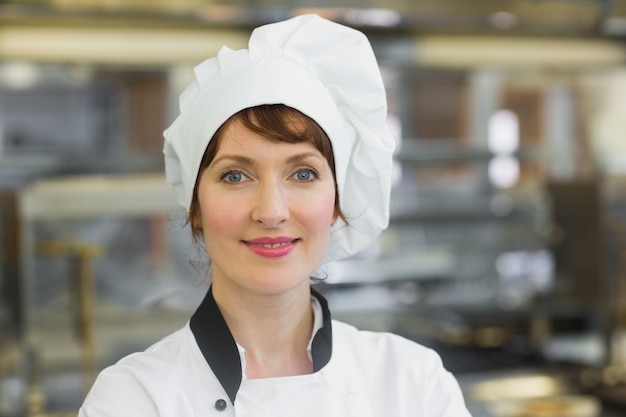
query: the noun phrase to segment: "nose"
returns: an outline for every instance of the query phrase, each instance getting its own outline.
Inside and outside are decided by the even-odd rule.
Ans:
[[[289,217],[288,200],[286,192],[280,185],[273,182],[267,182],[259,186],[258,194],[251,214],[254,222],[261,224],[266,227],[275,227],[286,221]]]

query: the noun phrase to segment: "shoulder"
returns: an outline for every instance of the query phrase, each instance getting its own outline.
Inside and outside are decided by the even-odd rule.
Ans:
[[[167,336],[150,346],[144,351],[131,354],[121,359],[115,364],[107,368],[99,375],[98,380],[109,378],[114,375],[119,375],[123,374],[132,375],[139,379],[143,379],[151,376],[155,373],[161,374],[174,372],[177,367],[177,363],[189,349],[189,345],[193,344],[193,336],[188,326],[186,326]]]
[[[348,324],[337,321],[333,321],[333,331],[334,343],[338,349],[348,348],[353,354],[357,354],[361,353],[370,358],[379,358],[388,361],[392,361],[399,360],[406,364],[406,360],[410,359],[409,363],[419,364],[424,367],[433,366],[441,366],[441,360],[438,354],[434,350],[396,334],[385,332],[379,332],[360,330]]]
[[[396,334],[380,332],[363,331],[344,323],[333,321],[333,369],[350,374],[353,381],[363,385],[363,390],[370,393],[368,398],[385,398],[393,398],[398,395],[411,405],[407,409],[422,410],[424,415],[452,417],[469,416],[464,404],[463,394],[455,377],[445,368],[439,355],[432,349]],[[407,415],[403,407],[397,411],[396,415]]]
[[[184,386],[184,381],[190,376],[182,377],[190,368],[198,367],[198,361],[194,359],[193,351],[195,344],[193,336],[188,325],[162,339],[144,351],[132,354],[121,359],[115,364],[104,369],[98,376],[83,404],[79,416],[121,415],[136,416],[162,415],[162,404],[168,401]]]

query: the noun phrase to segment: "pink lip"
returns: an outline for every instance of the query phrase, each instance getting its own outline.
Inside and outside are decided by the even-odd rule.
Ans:
[[[294,249],[299,239],[287,237],[263,237],[247,241],[242,241],[251,251],[261,256],[268,258],[277,258],[286,256]]]

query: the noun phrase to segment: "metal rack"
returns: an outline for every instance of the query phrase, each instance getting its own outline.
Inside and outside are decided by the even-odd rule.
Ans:
[[[79,368],[71,371],[81,374],[82,391],[75,394],[79,399],[91,385],[99,368],[99,340],[97,336],[97,301],[94,262],[97,258],[106,256],[102,244],[71,235],[42,239],[37,236],[36,229],[46,224],[93,220],[112,217],[137,218],[155,216],[167,216],[178,209],[173,189],[168,185],[162,175],[131,175],[125,176],[88,176],[41,180],[25,188],[19,196],[18,208],[21,232],[21,301],[23,324],[22,350],[25,354],[24,380],[28,383],[25,405],[27,415],[38,415],[47,410],[46,399],[41,382],[47,370],[43,352],[54,342],[47,340],[43,344],[40,333],[50,326],[73,327],[59,332],[56,343],[72,356],[83,358],[77,363]],[[35,297],[37,286],[46,285],[35,266],[38,259],[62,259],[67,265],[67,296],[71,319],[62,321],[52,314],[36,314],[37,308]]]

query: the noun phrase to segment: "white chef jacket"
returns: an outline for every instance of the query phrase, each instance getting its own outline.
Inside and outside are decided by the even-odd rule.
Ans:
[[[209,290],[204,300],[189,322],[181,329],[166,337],[143,352],[130,355],[101,372],[79,411],[79,417],[345,417],[469,417],[458,382],[443,366],[439,356],[432,350],[394,334],[362,331],[342,322],[331,320],[325,299],[312,289],[312,293],[318,303],[315,328],[310,345],[314,373],[305,375],[260,379],[246,379],[244,350],[236,344]]]

